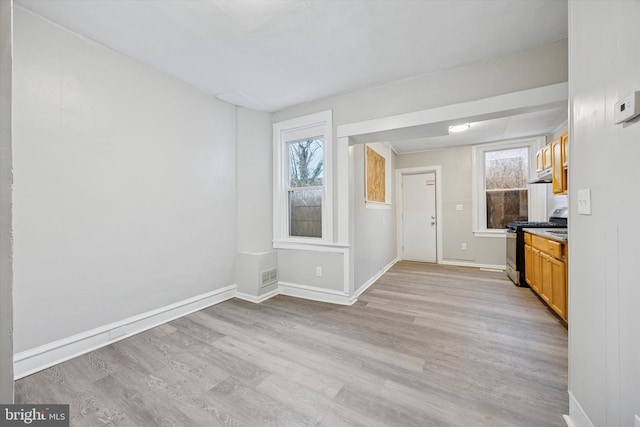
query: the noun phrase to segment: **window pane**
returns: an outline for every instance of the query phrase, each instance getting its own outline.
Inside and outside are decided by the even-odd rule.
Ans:
[[[323,146],[324,140],[321,138],[313,138],[289,143],[289,164],[290,178],[289,187],[296,187],[323,186]]]
[[[518,148],[514,149],[485,152],[485,187],[487,190],[504,189],[526,188],[528,175],[528,148]]]
[[[486,199],[487,229],[504,229],[509,222],[516,221],[528,221],[528,196],[527,185],[529,164],[528,157],[528,148],[511,149],[485,152],[485,177]]]
[[[515,221],[528,221],[528,190],[524,190],[488,191],[486,194],[487,223],[487,229],[504,229],[508,223]]]
[[[289,190],[289,235],[299,237],[313,237],[322,238],[322,189],[310,189],[308,190]]]

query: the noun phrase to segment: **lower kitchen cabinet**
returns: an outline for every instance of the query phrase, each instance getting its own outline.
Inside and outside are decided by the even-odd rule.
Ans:
[[[530,236],[525,242],[524,252],[525,252],[525,279],[533,291],[537,293],[544,302],[564,320],[568,320],[567,305],[567,286],[566,244],[555,241],[538,236]]]
[[[525,262],[525,266],[533,266],[534,260],[534,254],[533,249],[529,243],[525,243],[524,250]],[[533,288],[535,283],[537,286],[537,280],[533,280],[532,274],[537,269],[535,268],[525,268],[525,279],[528,284]],[[539,250],[537,255],[539,258]],[[533,290],[537,290],[537,288]]]
[[[550,290],[550,294],[549,303],[552,309],[566,321],[568,317],[567,316],[567,278],[566,265],[564,261],[558,260],[550,256],[548,262],[550,269],[550,276],[551,278],[550,283],[554,284]]]

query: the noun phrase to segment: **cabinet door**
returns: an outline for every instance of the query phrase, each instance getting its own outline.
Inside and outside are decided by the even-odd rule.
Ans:
[[[551,292],[549,300],[550,305],[558,314],[562,319],[567,320],[567,289],[566,270],[566,266],[564,262],[550,257],[551,277]]]
[[[560,139],[556,139],[551,144],[551,152],[552,174],[552,190],[554,194],[560,194],[564,192],[564,184],[563,180],[564,176],[563,169],[562,146]]]
[[[563,179],[563,194],[566,194],[568,190],[568,142],[569,144],[568,134],[565,133],[561,138],[562,151],[563,165],[563,173],[562,171]]]
[[[551,291],[552,276],[551,257],[543,252],[540,252],[540,271],[539,294],[543,300],[549,303]]]
[[[525,244],[524,248],[525,268],[525,281],[530,285],[528,286],[534,287],[533,280],[533,255],[532,248],[529,244]]]
[[[540,150],[538,150],[536,154],[536,172],[538,172],[538,173],[543,171],[543,166],[542,149]]]
[[[540,251],[534,247],[531,247],[531,268],[530,272],[531,278],[530,286],[536,293],[540,294],[540,283],[541,279],[540,274],[541,262]],[[525,272],[526,275],[526,269]]]
[[[552,165],[551,158],[551,148],[550,144],[545,146],[542,150],[542,156],[543,170],[549,169]]]
[[[561,136],[562,155],[563,163],[563,167],[568,167],[568,145],[569,141],[567,132]]]

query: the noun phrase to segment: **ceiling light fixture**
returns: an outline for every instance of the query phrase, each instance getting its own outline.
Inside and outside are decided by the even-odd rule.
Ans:
[[[463,132],[469,129],[470,127],[470,123],[464,123],[466,124],[462,124],[450,126],[449,127],[448,129],[449,133],[456,133]]]

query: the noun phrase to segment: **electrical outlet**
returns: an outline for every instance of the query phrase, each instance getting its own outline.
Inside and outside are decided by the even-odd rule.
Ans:
[[[461,249],[463,250],[467,250],[467,243],[462,243],[461,245]]]
[[[464,207],[463,209],[463,204],[456,204],[455,206],[455,210],[458,211],[463,211]]]
[[[316,277],[322,277],[322,267],[320,266],[316,266]]]

